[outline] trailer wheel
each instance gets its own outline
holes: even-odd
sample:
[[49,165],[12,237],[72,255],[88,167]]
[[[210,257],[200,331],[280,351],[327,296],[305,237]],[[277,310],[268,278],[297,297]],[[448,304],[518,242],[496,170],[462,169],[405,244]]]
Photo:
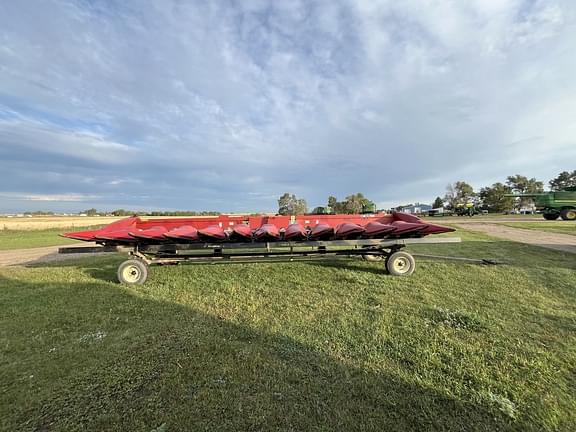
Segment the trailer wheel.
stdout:
[[385,262],[385,266],[387,270],[391,275],[398,276],[406,276],[410,275],[414,272],[416,264],[414,259],[412,255],[406,252],[400,251],[393,253],[389,255]]
[[118,266],[117,277],[119,282],[127,285],[142,284],[146,281],[148,274],[148,267],[146,263],[138,259],[130,259],[125,261]]
[[544,213],[543,216],[545,220],[556,220],[560,216],[559,213]]
[[563,220],[576,220],[576,210],[574,209],[566,208],[561,211],[560,215]]

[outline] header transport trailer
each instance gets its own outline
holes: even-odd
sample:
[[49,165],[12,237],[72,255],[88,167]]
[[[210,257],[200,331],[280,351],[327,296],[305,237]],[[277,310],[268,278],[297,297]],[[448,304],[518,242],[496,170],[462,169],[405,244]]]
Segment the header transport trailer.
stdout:
[[430,235],[451,232],[455,229],[425,222],[415,216],[401,213],[394,214],[266,216],[225,215],[210,217],[147,219],[132,217],[115,222],[97,230],[64,233],[64,237],[98,243],[97,247],[68,247],[60,249],[60,253],[97,252],[126,252],[132,257],[120,265],[117,272],[118,281],[127,284],[142,284],[147,280],[149,265],[267,262],[290,261],[360,256],[368,260],[383,260],[386,271],[395,276],[406,276],[414,273],[415,261],[413,255],[401,250],[409,244],[453,243],[461,240],[455,237],[425,238]]
[[507,195],[514,197],[525,197],[533,199],[536,209],[543,212],[543,217],[547,220],[555,220],[560,217],[564,220],[576,220],[576,187],[570,187],[560,191],[555,191],[536,193],[514,194]]

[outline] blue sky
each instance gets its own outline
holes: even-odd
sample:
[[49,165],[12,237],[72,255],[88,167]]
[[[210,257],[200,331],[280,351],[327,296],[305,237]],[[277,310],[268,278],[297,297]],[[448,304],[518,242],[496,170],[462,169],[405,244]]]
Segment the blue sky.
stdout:
[[576,169],[576,5],[571,0],[367,1],[129,1],[38,1],[3,1],[0,13],[0,212],[42,209],[69,211],[87,208],[177,209],[235,211],[274,211],[278,196],[287,190],[305,198],[311,206],[324,204],[328,195],[344,196],[361,191],[383,207],[414,201],[429,201],[444,193],[447,183],[465,179],[478,188],[517,173],[547,181],[561,171]]

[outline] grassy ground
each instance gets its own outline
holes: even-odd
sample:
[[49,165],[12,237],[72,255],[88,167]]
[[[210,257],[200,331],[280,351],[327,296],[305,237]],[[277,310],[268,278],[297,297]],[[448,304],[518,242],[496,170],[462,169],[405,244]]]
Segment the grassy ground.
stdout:
[[416,273],[407,279],[382,275],[381,264],[362,261],[211,266],[154,267],[149,282],[139,287],[124,287],[113,282],[116,267],[123,258],[114,256],[37,268],[0,268],[0,387],[0,430],[152,430],[162,426],[165,431],[324,430],[421,431],[425,430],[482,431],[576,431],[576,263],[573,255],[507,242],[497,242],[480,235],[465,234],[465,244],[419,247],[416,252],[506,259],[506,265],[492,267],[421,261]]
[[515,228],[531,229],[540,231],[576,235],[576,222],[572,221],[544,221],[540,222],[525,222],[503,223],[504,225]]
[[68,239],[58,236],[63,232],[74,229],[58,228],[53,229],[37,230],[0,230],[0,250],[10,250],[49,246],[69,244],[79,244],[77,240]]

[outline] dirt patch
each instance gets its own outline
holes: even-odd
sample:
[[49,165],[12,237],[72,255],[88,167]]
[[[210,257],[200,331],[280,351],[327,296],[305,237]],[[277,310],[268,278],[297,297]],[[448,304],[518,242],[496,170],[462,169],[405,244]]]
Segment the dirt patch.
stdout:
[[84,257],[99,255],[98,253],[85,253],[63,254],[58,254],[58,249],[61,247],[70,245],[63,245],[61,246],[53,246],[36,248],[0,251],[0,267],[18,265],[27,265],[38,264],[71,259],[86,258]]
[[545,232],[529,229],[513,228],[495,223],[469,222],[464,224],[454,224],[454,225],[467,230],[481,232],[491,236],[523,243],[571,253],[576,253],[576,236],[565,234]]

